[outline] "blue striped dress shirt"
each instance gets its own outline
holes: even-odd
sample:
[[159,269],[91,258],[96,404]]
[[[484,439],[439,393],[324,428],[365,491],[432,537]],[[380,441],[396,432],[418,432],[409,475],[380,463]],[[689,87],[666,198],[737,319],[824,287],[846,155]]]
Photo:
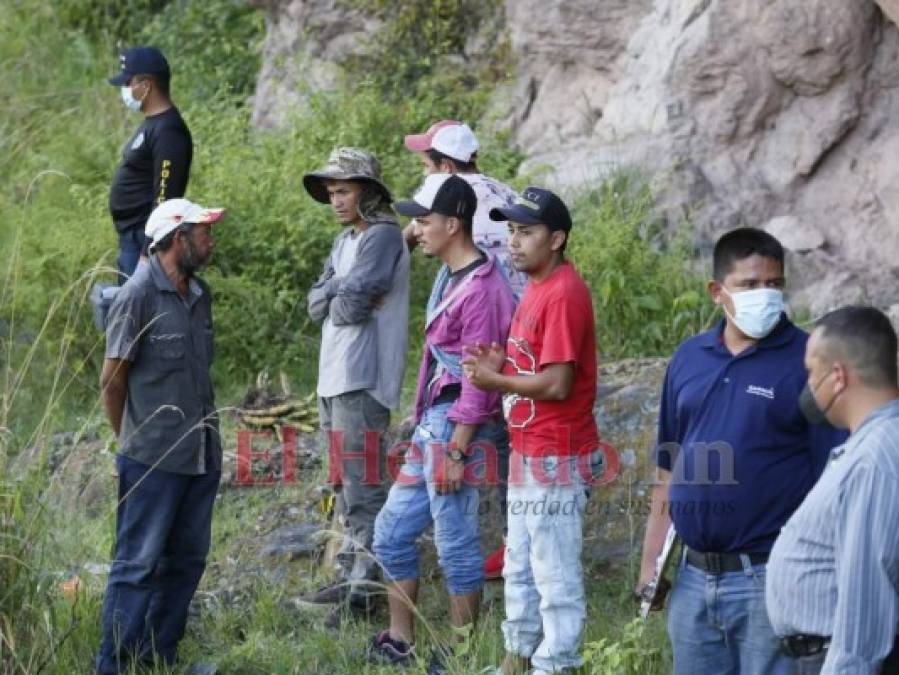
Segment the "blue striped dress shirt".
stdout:
[[870,414],[845,444],[835,449],[824,474],[783,528],[771,552],[766,575],[766,606],[771,623],[778,636],[807,634],[832,637],[822,675],[841,673],[856,675],[877,674],[880,663],[892,649],[899,618],[899,399],[886,404]]

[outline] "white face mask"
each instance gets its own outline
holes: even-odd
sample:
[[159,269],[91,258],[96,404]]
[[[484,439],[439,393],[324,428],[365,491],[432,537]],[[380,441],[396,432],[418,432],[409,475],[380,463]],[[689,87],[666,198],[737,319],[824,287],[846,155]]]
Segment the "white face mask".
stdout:
[[744,334],[754,339],[762,339],[772,332],[778,323],[784,310],[784,299],[782,290],[765,288],[732,293],[722,286],[722,290],[732,298],[736,315],[731,316],[725,307],[724,311]]
[[128,108],[136,112],[141,110],[142,101],[133,97],[131,87],[126,85],[126,86],[121,87],[121,96],[124,103]]

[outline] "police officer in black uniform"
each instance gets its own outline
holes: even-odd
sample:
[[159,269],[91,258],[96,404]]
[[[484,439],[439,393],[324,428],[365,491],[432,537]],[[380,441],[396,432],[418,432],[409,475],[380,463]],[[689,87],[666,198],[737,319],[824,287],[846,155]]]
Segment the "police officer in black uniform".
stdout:
[[120,56],[121,72],[108,80],[110,84],[120,87],[123,102],[130,109],[143,114],[144,119],[124,146],[121,160],[113,177],[109,200],[110,212],[119,237],[119,254],[117,262],[121,284],[133,273],[140,259],[147,259],[147,245],[144,230],[149,215],[157,205],[168,199],[182,197],[187,187],[193,149],[191,136],[187,126],[170,98],[169,87],[171,76],[169,65],[161,51],[155,47],[140,46],[127,49]]

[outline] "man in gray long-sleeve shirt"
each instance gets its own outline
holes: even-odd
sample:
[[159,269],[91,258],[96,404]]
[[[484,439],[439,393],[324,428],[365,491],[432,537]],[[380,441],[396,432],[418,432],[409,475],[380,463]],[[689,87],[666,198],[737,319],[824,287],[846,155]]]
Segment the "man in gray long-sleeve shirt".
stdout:
[[318,386],[321,427],[329,438],[330,479],[337,489],[337,508],[348,533],[338,559],[338,582],[306,597],[312,603],[337,605],[326,623],[337,626],[346,609],[352,615],[366,614],[371,608],[372,581],[377,569],[370,552],[375,518],[386,498],[385,477],[386,437],[391,409],[398,407],[407,351],[409,290],[409,254],[391,207],[391,195],[380,179],[380,165],[372,155],[355,148],[334,149],[324,170],[304,175],[304,187],[315,200],[331,205],[339,222],[346,227],[336,238],[320,278],[308,293],[308,311],[313,320],[323,321]]
[[887,317],[872,307],[845,307],[825,315],[808,341],[805,361],[810,380],[799,401],[804,413],[815,423],[825,419],[852,432],[847,442],[834,450],[824,474],[782,530],[770,554],[766,583],[766,606],[773,629],[782,639],[785,651],[796,658],[798,675],[899,673],[899,650],[896,639],[899,616],[899,387],[897,383],[897,336]]

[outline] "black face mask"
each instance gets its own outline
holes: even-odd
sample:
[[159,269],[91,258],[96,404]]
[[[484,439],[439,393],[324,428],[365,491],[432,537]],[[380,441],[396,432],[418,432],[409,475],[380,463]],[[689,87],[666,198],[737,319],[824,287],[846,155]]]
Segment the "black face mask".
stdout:
[[820,407],[815,399],[813,394],[833,371],[821,378],[813,389],[807,382],[802,391],[799,398],[799,406],[802,413],[810,425],[820,425],[829,424],[826,414],[832,406],[841,392],[837,392],[824,409]]

